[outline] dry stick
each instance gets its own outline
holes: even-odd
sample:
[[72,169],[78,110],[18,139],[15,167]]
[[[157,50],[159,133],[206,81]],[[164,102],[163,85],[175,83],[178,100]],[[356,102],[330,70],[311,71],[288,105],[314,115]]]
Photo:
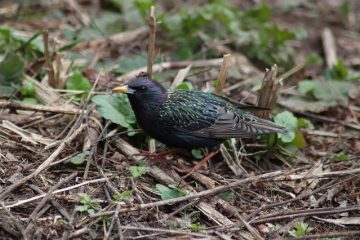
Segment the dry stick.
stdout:
[[[104,178],[99,178],[101,179],[96,179],[87,181],[71,186],[61,189],[54,191],[53,194],[61,193],[64,192],[81,187],[88,184],[101,182],[105,182],[107,180]],[[46,194],[40,194],[40,195],[27,199],[19,201],[15,203],[8,205],[6,205],[6,208],[11,208],[25,204],[36,200],[39,199],[43,198]]]
[[294,198],[279,202],[272,203],[259,208],[244,218],[248,221],[262,211],[266,210],[267,209],[283,205],[296,201],[300,200],[304,198],[312,195],[326,189],[331,187],[336,181],[338,179],[333,179],[333,180],[322,186],[318,188],[313,191],[306,193],[300,195]]
[[[0,201],[0,205],[3,210],[4,208],[4,210],[9,216],[10,217],[12,218],[15,225],[18,231],[21,233],[23,240],[27,240],[28,239],[26,235],[24,227],[22,225],[12,214],[6,207],[2,201]],[[5,226],[0,226],[3,227]]]
[[188,73],[191,68],[191,65],[189,65],[185,68],[180,70],[179,71],[174,80],[172,83],[170,88],[173,89],[174,89],[182,83],[186,77]]
[[262,217],[253,221],[254,222],[259,221],[263,219],[267,219],[280,216],[291,215],[304,213],[315,212],[313,211],[324,213],[331,213],[336,209],[341,212],[344,211],[344,212],[353,210],[352,208],[357,206],[360,207],[359,205],[352,205],[354,206],[341,207],[336,208],[332,207],[328,207],[313,209],[306,209],[296,210],[284,211],[280,211],[268,214],[261,216]]
[[[347,231],[335,232],[331,232],[319,234],[315,234],[303,236],[298,237],[294,238],[289,238],[292,239],[300,240],[317,239],[328,239],[337,237],[351,237],[360,236],[360,231],[353,230],[355,231]],[[350,239],[355,239],[356,238],[352,238]],[[347,238],[349,239],[351,238]]]
[[152,77],[152,72],[154,53],[155,48],[156,28],[156,27],[155,7],[151,5],[149,20],[148,18],[149,34],[148,52],[147,61],[147,73],[150,78]]
[[322,38],[324,50],[326,61],[327,67],[331,67],[337,63],[337,59],[336,46],[334,36],[330,28],[326,27],[325,29],[324,27],[322,34]]
[[293,212],[290,214],[286,214],[278,216],[256,219],[250,223],[254,223],[258,224],[263,223],[280,220],[289,218],[293,219],[295,218],[307,216],[322,215],[332,214],[339,213],[355,211],[359,211],[360,209],[360,205],[354,205],[356,206],[342,207],[330,209],[326,208],[325,210],[321,209],[310,209],[306,211],[302,210],[301,212],[297,213],[298,212]]
[[112,43],[119,45],[125,45],[134,41],[138,39],[143,35],[144,35],[148,32],[148,28],[146,27],[141,27],[136,29],[124,32],[119,33],[114,35],[103,37],[95,39],[82,42],[76,45],[73,49],[79,51],[84,50],[97,51],[100,49],[98,48],[103,48],[107,46],[109,42]]
[[50,165],[63,150],[66,146],[69,143],[84,129],[85,125],[81,125],[73,134],[66,138],[62,140],[61,144],[58,147],[38,168],[35,171],[29,175],[14,183],[5,189],[0,195],[0,199],[2,199],[13,190],[20,186],[26,182],[34,177],[35,177],[41,172],[50,166]]
[[88,26],[90,24],[91,20],[91,18],[89,16],[75,0],[67,0],[67,2],[71,8],[73,8],[77,15],[79,16],[80,20],[84,26]]
[[119,203],[118,203],[114,214],[112,218],[112,220],[108,230],[103,239],[104,240],[110,239],[109,238],[115,223],[117,221],[118,217],[119,217],[117,212],[118,212],[121,206]]
[[[214,59],[205,60],[189,61],[185,61],[165,62],[159,63],[152,66],[152,71],[155,72],[159,72],[168,69],[173,69],[184,68],[188,66],[188,65],[192,65],[193,68],[212,67],[216,67],[221,66],[223,59],[221,58],[218,58]],[[131,79],[132,79],[138,75],[142,72],[146,72],[147,71],[147,67],[144,67],[137,69],[130,72],[117,78],[116,81],[121,82],[125,82]]]
[[56,184],[50,188],[48,192],[46,193],[44,197],[38,204],[34,210],[33,210],[28,219],[28,224],[25,230],[25,233],[28,233],[31,228],[33,227],[32,223],[35,224],[37,218],[42,216],[37,215],[38,213],[41,209],[46,203],[47,201],[52,199],[53,193],[53,192],[64,184],[70,182],[77,174],[77,172],[74,172],[69,176],[61,180]]
[[[196,193],[181,197],[177,198],[148,203],[146,204],[142,204],[129,208],[124,208],[119,210],[119,213],[123,213],[142,210],[143,209],[168,205],[195,199],[208,197],[240,186],[246,183],[259,181],[264,180],[275,177],[281,174],[281,171],[274,171],[276,172],[271,172],[235,181],[225,186],[221,186],[211,189]],[[90,217],[97,217],[114,214],[115,211],[105,211],[107,212],[101,212],[93,215]]]
[[250,225],[244,218],[244,217],[239,214],[239,210],[235,207],[224,200],[221,199],[217,197],[217,202],[223,210],[236,217],[246,228],[253,236],[256,239],[260,240],[264,240],[264,239],[255,228]]
[[228,69],[230,64],[231,58],[231,54],[225,54],[223,57],[223,62],[221,66],[218,78],[218,83],[216,87],[216,93],[217,95],[221,95],[223,89],[225,85],[225,82],[227,77]]
[[[214,222],[219,225],[223,225],[232,224],[233,222],[224,216],[218,211],[209,204],[204,202],[199,202],[196,206],[201,212]],[[182,180],[180,176],[175,172],[171,171],[167,173],[162,170],[156,166],[150,166],[150,174],[156,179],[169,185],[176,185]],[[120,138],[115,141],[116,146],[120,149],[121,152],[130,157],[136,161],[139,161],[141,158],[134,156],[140,152],[135,148],[122,139]],[[195,191],[191,186],[187,185],[187,190],[191,191]]]
[[266,72],[263,80],[262,85],[260,92],[257,106],[265,108],[270,110],[259,111],[258,116],[262,118],[269,119],[269,115],[271,111],[271,110],[275,105],[280,92],[281,82],[281,78],[279,81],[277,78],[277,73],[278,69],[276,64],[271,69],[271,70],[266,69]]
[[79,110],[74,108],[62,107],[56,107],[41,105],[37,105],[27,104],[19,102],[5,101],[0,101],[0,108],[5,108],[23,110],[33,111],[44,112],[58,113],[69,114],[79,114],[82,112]]
[[151,231],[164,233],[171,234],[177,234],[188,235],[196,237],[204,237],[208,238],[209,236],[204,234],[189,232],[187,231],[173,230],[158,228],[141,227],[127,226],[126,226],[121,227],[126,230],[144,231]]
[[[63,217],[65,217],[69,222],[70,218],[70,215],[66,209],[56,200],[52,198],[53,199],[50,199],[51,204],[60,212]],[[35,191],[40,194],[47,194],[37,186],[32,184],[30,184],[29,187]]]
[[56,82],[55,75],[50,52],[49,47],[49,34],[48,30],[44,30],[43,33],[44,49],[45,61],[48,74],[48,85],[54,88],[56,88],[58,83]]

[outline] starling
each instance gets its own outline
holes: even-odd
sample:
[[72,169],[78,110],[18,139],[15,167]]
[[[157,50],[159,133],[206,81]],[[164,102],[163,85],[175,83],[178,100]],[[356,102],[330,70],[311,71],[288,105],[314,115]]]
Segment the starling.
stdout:
[[170,147],[181,148],[197,148],[204,147],[211,148],[216,147],[221,144],[224,140],[231,138],[241,138],[254,137],[279,132],[284,133],[287,131],[282,127],[277,125],[273,122],[256,117],[244,111],[247,108],[233,102],[226,98],[209,93],[199,91],[177,90],[167,90],[157,82],[146,76],[139,76],[126,85],[114,88],[114,92],[126,93],[136,117],[138,124],[147,134]]

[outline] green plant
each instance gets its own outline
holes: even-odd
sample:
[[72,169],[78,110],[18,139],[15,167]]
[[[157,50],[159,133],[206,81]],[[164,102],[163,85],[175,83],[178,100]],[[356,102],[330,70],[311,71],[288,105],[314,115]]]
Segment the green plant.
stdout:
[[299,237],[303,236],[307,233],[313,232],[314,230],[314,228],[310,227],[307,223],[301,222],[294,224],[294,229],[289,231],[288,230],[289,235],[295,237]]
[[80,201],[81,205],[77,205],[75,208],[75,211],[80,212],[86,212],[90,215],[95,214],[95,210],[98,210],[99,208],[99,206],[97,202],[90,198],[91,197],[86,194],[84,194],[80,196]]
[[123,192],[120,194],[115,194],[114,193],[113,198],[118,201],[122,201],[123,199],[128,197],[132,195],[133,194],[133,190],[131,189],[129,190],[127,190]]
[[159,192],[161,196],[161,199],[164,200],[181,197],[186,195],[186,192],[178,188],[171,186],[168,187],[161,184],[156,184],[156,188]]
[[288,132],[286,133],[278,133],[277,136],[280,141],[281,144],[286,147],[293,147],[297,149],[300,149],[305,147],[306,146],[306,142],[304,137],[302,133],[299,129],[300,128],[308,128],[312,129],[313,127],[312,123],[309,120],[301,118],[296,118],[293,114],[293,113],[286,111],[279,113],[274,117],[274,122],[286,128]]
[[[183,8],[175,14],[164,14],[159,16],[162,22],[163,27],[171,37],[171,40],[176,42],[178,46],[176,57],[180,59],[191,59],[198,53],[207,40],[217,38],[223,39],[231,37],[234,41],[230,47],[242,50],[245,54],[254,59],[269,65],[276,63],[282,66],[290,67],[292,63],[293,50],[287,43],[288,41],[296,38],[295,34],[288,30],[282,29],[275,25],[270,23],[272,14],[270,8],[266,5],[260,5],[240,12],[237,8],[232,7],[223,1],[217,0],[207,4],[193,8]],[[199,32],[202,32],[202,38],[199,38]],[[208,54],[212,54],[210,49]]]

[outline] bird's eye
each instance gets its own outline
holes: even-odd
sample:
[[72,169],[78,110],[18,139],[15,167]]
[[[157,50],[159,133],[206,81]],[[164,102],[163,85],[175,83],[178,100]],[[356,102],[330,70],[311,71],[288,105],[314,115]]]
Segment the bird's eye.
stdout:
[[140,86],[139,89],[141,92],[145,92],[147,89],[147,87],[145,86]]

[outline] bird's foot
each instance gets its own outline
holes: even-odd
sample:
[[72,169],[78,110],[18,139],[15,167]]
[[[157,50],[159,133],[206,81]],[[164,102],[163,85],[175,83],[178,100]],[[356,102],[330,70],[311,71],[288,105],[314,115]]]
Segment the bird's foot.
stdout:
[[197,171],[204,165],[213,157],[220,151],[218,150],[215,151],[211,152],[201,160],[193,167],[191,168],[184,169],[174,168],[179,172],[183,173],[187,173],[186,175],[181,178],[184,179],[191,175],[193,173]]
[[141,156],[145,157],[149,160],[160,160],[169,159],[169,160],[173,158],[173,154],[180,153],[183,151],[180,149],[171,149],[169,150],[164,150],[159,152],[153,153],[152,153],[148,151],[143,151],[139,153],[134,155],[135,156]]

